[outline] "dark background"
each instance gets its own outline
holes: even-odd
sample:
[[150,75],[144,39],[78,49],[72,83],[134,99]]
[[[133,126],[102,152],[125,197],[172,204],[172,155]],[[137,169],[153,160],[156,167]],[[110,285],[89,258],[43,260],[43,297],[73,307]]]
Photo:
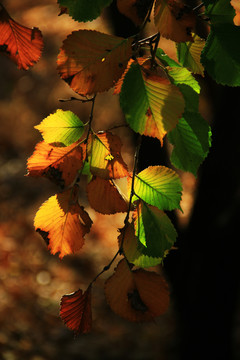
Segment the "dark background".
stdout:
[[[197,183],[191,174],[181,174],[185,191],[182,206],[185,210],[185,216],[176,215],[175,224],[179,231],[178,250],[170,253],[165,264],[165,270],[171,289],[171,306],[166,314],[150,324],[131,324],[111,312],[104,300],[103,289],[104,279],[111,274],[106,273],[96,284],[93,299],[93,309],[94,326],[91,334],[74,339],[72,334],[62,323],[58,315],[60,296],[85,287],[110,259],[117,249],[117,227],[122,227],[123,215],[103,216],[87,209],[94,222],[94,226],[81,253],[59,260],[57,256],[50,255],[39,235],[33,230],[33,218],[40,204],[59,190],[47,180],[24,177],[27,158],[32,154],[35,144],[42,139],[33,126],[58,108],[74,111],[83,121],[87,120],[89,108],[78,103],[59,103],[58,99],[76,96],[59,77],[56,70],[56,58],[63,40],[73,30],[81,28],[95,28],[106,33],[115,30],[103,24],[100,20],[80,25],[65,15],[58,17],[59,10],[55,0],[48,1],[10,0],[3,3],[13,18],[24,25],[39,27],[43,33],[45,45],[42,57],[34,67],[27,71],[19,71],[15,65],[2,55],[0,59],[0,291],[0,359],[8,360],[25,359],[37,360],[74,359],[119,359],[123,357],[131,359],[155,360],[200,359],[238,359],[240,355],[240,330],[238,241],[239,187],[239,128],[238,113],[239,89],[227,88],[217,85],[206,76],[204,80],[199,79],[203,88],[200,105],[201,111],[213,127],[213,146],[210,154],[201,169]],[[110,125],[122,123],[122,117],[117,98],[112,96],[111,91],[98,96],[95,116],[98,128],[105,129]],[[165,154],[156,141],[151,147],[145,139],[141,153],[146,155],[141,166],[149,165],[154,153],[165,162]],[[133,148],[132,134],[125,129],[121,129],[119,133],[124,142],[125,150],[123,156],[131,168]],[[164,40],[162,45],[170,56],[174,55],[173,45]],[[120,17],[120,27],[130,32],[135,30],[124,23],[125,19]],[[115,12],[111,26],[117,23],[118,16]],[[83,192],[82,204],[87,205]]]

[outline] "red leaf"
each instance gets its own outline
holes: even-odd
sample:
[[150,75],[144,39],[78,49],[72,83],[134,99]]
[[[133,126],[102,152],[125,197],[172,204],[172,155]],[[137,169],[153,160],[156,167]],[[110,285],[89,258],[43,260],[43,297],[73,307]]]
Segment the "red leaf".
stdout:
[[75,334],[87,333],[91,331],[92,323],[91,299],[91,287],[89,287],[83,294],[81,289],[73,293],[68,295],[64,295],[61,300],[61,304],[60,313],[61,318],[69,329],[73,330]]
[[11,58],[17,65],[19,69],[23,69],[27,70],[31,66],[39,60],[42,50],[43,46],[43,41],[41,31],[37,28],[31,29],[19,24],[11,18],[1,3],[0,6],[0,51],[3,52]]

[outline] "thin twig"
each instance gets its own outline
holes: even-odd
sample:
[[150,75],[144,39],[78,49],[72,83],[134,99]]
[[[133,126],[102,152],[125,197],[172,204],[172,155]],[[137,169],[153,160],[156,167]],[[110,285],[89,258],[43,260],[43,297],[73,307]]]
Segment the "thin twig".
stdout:
[[76,101],[81,101],[79,102],[85,103],[93,101],[93,98],[88,98],[84,99],[76,98],[72,96],[73,97],[71,97],[67,99],[58,99],[59,102],[63,102]]

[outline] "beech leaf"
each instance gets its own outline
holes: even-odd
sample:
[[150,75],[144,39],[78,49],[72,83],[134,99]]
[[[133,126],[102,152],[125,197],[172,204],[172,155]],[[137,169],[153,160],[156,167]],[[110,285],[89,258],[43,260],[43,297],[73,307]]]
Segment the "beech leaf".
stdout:
[[83,293],[81,289],[80,289],[73,293],[68,295],[64,295],[61,300],[60,316],[63,321],[70,330],[73,330],[76,335],[83,333],[90,333],[92,326],[92,321],[91,298],[91,286]]
[[43,41],[41,32],[38,28],[34,27],[33,29],[28,28],[18,23],[10,17],[4,7],[0,3],[0,52],[4,53],[17,64],[18,68],[27,70],[31,66],[38,61],[41,55],[43,47]]
[[142,171],[136,175],[134,183],[134,191],[136,195],[133,196],[132,201],[138,200],[139,198],[149,204],[157,207],[161,210],[172,210],[177,208],[181,210],[180,203],[182,192],[182,187],[180,179],[176,172],[166,167],[162,166],[150,166]]
[[191,32],[195,27],[196,21],[196,15],[192,10],[182,3],[174,0],[156,0],[154,12],[154,18],[155,24],[158,30],[162,36],[173,41],[178,42],[193,41],[192,37]]
[[189,69],[192,73],[197,74],[204,76],[204,68],[201,62],[201,54],[203,49],[205,45],[205,40],[200,38],[198,35],[194,34],[193,37],[193,42],[188,42],[177,44],[177,51],[178,59],[182,66],[183,66]]
[[101,177],[105,179],[115,179],[127,176],[128,174],[127,166],[123,160],[120,152],[122,145],[120,138],[116,135],[114,135],[109,132],[99,132],[99,133],[91,135],[87,147],[87,151],[89,159],[90,166],[90,170],[93,175]]
[[96,211],[105,214],[114,214],[118,212],[125,212],[128,210],[128,206],[127,202],[120,193],[116,186],[114,184],[112,180],[106,180],[99,177],[95,177],[87,184],[87,193],[90,206]]
[[54,182],[62,187],[69,186],[73,181],[76,177],[78,171],[82,168],[84,159],[86,155],[86,145],[77,143],[71,145],[67,147],[54,147],[44,142],[41,142],[36,145],[35,150],[31,157],[27,161],[28,176],[39,177],[43,176],[48,178]]
[[70,111],[64,111],[59,109],[53,114],[51,114],[43,120],[39,125],[34,127],[41,132],[44,139],[46,143],[53,144],[56,146],[68,146],[77,141],[82,135],[84,131],[84,126],[83,122],[79,119],[77,115]]
[[134,131],[146,136],[156,137],[162,142],[165,135],[175,127],[184,110],[184,99],[178,87],[173,84],[171,84],[165,72],[158,67],[156,70],[149,69],[150,64],[146,62],[143,67],[136,63],[132,64],[124,79],[120,95],[120,104],[126,118],[126,120]]
[[122,259],[117,266],[114,273],[105,283],[105,293],[108,304],[115,313],[128,320],[134,322],[151,321],[156,317],[166,312],[169,304],[169,296],[168,285],[162,276],[153,272],[150,272],[142,269],[131,271],[125,259]]
[[55,195],[51,197],[45,202],[41,206],[36,214],[34,221],[35,230],[43,236],[48,245],[48,248],[53,255],[59,252],[59,257],[62,258],[66,255],[72,254],[81,249],[84,244],[84,235],[89,233],[92,222],[87,212],[77,203],[77,187],[63,192]]
[[69,85],[74,91],[82,95],[87,95],[108,90],[115,85],[116,81],[120,78],[125,69],[132,54],[131,46],[132,40],[118,37],[90,30],[78,30],[69,35],[64,41],[57,61],[59,74]]
[[117,6],[120,13],[121,13],[132,20],[132,21],[136,26],[140,26],[143,22],[146,17],[150,4],[151,6],[152,0],[145,0],[144,4],[142,0],[117,0]]
[[75,20],[81,22],[91,21],[98,17],[101,13],[104,7],[108,6],[112,1],[113,0],[80,0],[76,1],[70,0],[58,0],[58,3],[62,6],[66,7],[68,10],[69,15]]

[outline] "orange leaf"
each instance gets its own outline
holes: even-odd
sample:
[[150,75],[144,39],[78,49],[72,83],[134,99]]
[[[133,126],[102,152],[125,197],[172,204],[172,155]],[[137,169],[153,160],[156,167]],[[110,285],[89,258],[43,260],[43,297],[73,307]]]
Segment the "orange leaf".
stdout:
[[155,24],[158,30],[163,37],[170,39],[176,42],[180,42],[193,41],[191,33],[195,27],[196,21],[196,16],[194,12],[188,8],[181,2],[173,0],[156,0],[155,8],[154,13],[154,18]]
[[234,18],[233,17],[233,21],[236,26],[240,26],[240,1],[238,0],[231,0],[230,2],[235,11],[236,14]]
[[74,331],[75,334],[86,333],[90,332],[92,327],[92,322],[91,299],[91,287],[89,287],[83,294],[81,289],[73,293],[68,295],[64,295],[61,300],[60,316],[68,328]]
[[169,295],[167,283],[161,275],[141,269],[131,271],[125,259],[124,259],[119,262],[114,274],[105,282],[105,293],[107,301],[113,311],[122,317],[134,322],[149,321],[153,320],[153,318],[161,315],[167,310],[169,303]]
[[34,225],[37,232],[39,232],[47,243],[49,249],[53,255],[59,252],[59,257],[62,258],[66,255],[74,253],[82,248],[84,241],[84,235],[89,232],[92,222],[87,212],[85,212],[83,207],[79,206],[77,201],[78,191],[78,186],[61,193],[55,195],[51,197],[45,202],[41,206],[36,214],[34,221]]
[[43,176],[48,178],[63,187],[68,186],[73,182],[76,177],[78,171],[83,165],[83,159],[85,156],[86,146],[82,144],[75,143],[67,147],[54,147],[44,142],[41,142],[37,144],[34,152],[27,162],[28,176],[39,177]]
[[34,27],[33,29],[28,28],[18,23],[11,18],[1,3],[0,6],[0,51],[5,53],[7,55],[17,64],[19,69],[23,69],[27,70],[31,66],[39,60],[42,50],[43,46],[43,42],[42,35],[39,29]]
[[116,179],[127,176],[128,174],[127,166],[124,162],[120,152],[122,145],[120,138],[116,135],[114,135],[109,132],[100,132],[91,136],[87,146],[87,151],[90,158],[89,162],[90,164],[90,170],[93,175],[101,177],[105,179]]
[[143,2],[142,0],[117,0],[117,5],[119,12],[123,14],[127,17],[131,19],[136,26],[140,26],[146,17],[149,7],[152,2],[152,0],[148,0]]
[[96,31],[88,30],[78,30],[80,31],[75,31],[66,38],[59,54],[57,62],[60,76],[67,82],[74,91],[82,95],[87,95],[107,90],[111,88],[121,76],[124,71],[131,56],[131,46],[132,40],[105,34]]
[[118,212],[125,212],[129,209],[127,203],[119,192],[117,188],[111,180],[105,180],[99,177],[95,177],[87,184],[87,191],[89,203],[94,210],[103,214],[114,214]]

